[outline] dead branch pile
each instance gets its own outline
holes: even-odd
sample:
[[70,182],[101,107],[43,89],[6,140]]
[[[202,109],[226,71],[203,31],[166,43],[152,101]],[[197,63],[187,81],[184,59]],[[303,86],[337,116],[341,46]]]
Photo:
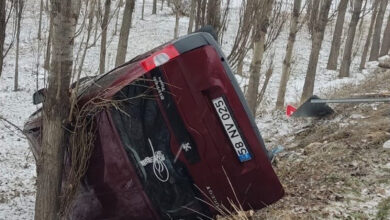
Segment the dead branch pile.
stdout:
[[[69,129],[70,134],[68,147],[66,150],[64,175],[65,179],[63,182],[63,189],[60,212],[62,216],[66,216],[69,212],[73,201],[83,179],[88,169],[89,162],[94,148],[95,140],[98,128],[96,124],[100,113],[114,108],[122,112],[127,115],[127,113],[120,109],[122,103],[135,99],[148,97],[146,93],[150,92],[151,87],[144,85],[144,83],[151,80],[143,79],[139,79],[132,83],[132,85],[143,86],[147,86],[146,92],[135,96],[117,100],[115,99],[106,99],[101,96],[96,96],[80,106],[76,104],[73,111],[71,129]],[[100,93],[104,94],[107,90]],[[143,81],[143,83],[139,83],[139,81]]]
[[95,97],[80,107],[79,109],[76,104],[72,118],[72,128],[70,131],[69,143],[65,160],[65,182],[64,180],[61,208],[61,213],[66,215],[83,178],[85,175],[88,168],[89,160],[94,148],[96,129],[96,120],[99,113],[111,107],[116,106],[118,101],[104,99],[100,97]]

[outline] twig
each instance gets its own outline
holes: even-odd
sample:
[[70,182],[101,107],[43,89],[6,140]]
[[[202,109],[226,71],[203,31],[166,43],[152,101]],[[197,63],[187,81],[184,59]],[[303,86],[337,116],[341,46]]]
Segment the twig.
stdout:
[[26,134],[22,129],[12,122],[0,115],[0,120],[5,121],[5,122],[13,127],[24,135],[27,137],[25,138],[28,138]]

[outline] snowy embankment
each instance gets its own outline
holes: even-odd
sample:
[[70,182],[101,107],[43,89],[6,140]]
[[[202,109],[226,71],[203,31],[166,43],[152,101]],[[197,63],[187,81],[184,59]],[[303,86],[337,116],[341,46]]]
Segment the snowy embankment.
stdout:
[[[384,143],[390,139],[390,112],[389,103],[374,103],[364,104],[330,104],[335,111],[334,115],[322,119],[288,118],[289,131],[283,136],[277,136],[277,142],[285,147],[285,151],[278,156],[274,165],[275,170],[284,186],[286,191],[285,197],[274,205],[257,213],[261,219],[332,219],[336,218],[343,219],[390,219],[390,150],[384,147]],[[349,87],[334,93],[335,96],[342,96],[366,93],[379,97],[390,95],[390,71],[378,69],[371,77],[358,86]]]
[[[0,115],[21,127],[30,114],[38,108],[31,103],[32,94],[37,88],[43,86],[44,72],[42,66],[44,58],[42,54],[45,49],[42,45],[38,46],[37,34],[39,5],[39,1],[26,1],[26,10],[22,21],[20,53],[19,82],[20,91],[13,92],[13,81],[15,50],[11,49],[5,60],[3,74],[0,79]],[[12,127],[0,121],[0,219],[32,219],[34,211],[35,183],[35,164],[34,159],[28,148],[27,140]],[[141,53],[172,39],[175,19],[171,14],[171,10],[165,7],[163,11],[158,10],[158,15],[151,15],[151,0],[147,0],[145,11],[145,19],[141,20],[141,7],[142,1],[136,1],[136,7],[132,27],[130,31],[129,44],[127,56],[128,60]],[[269,147],[285,143],[279,138],[292,136],[292,129],[295,125],[279,113],[275,113],[271,111],[274,107],[281,71],[281,67],[287,41],[287,28],[285,28],[280,37],[271,49],[276,54],[274,62],[274,72],[267,90],[265,99],[261,106],[261,115],[258,119],[258,125]],[[327,33],[320,56],[315,93],[321,95],[342,87],[346,85],[357,85],[372,73],[376,64],[361,73],[357,70],[358,55],[354,60],[352,70],[352,77],[347,79],[337,79],[337,73],[325,70],[331,39],[331,34]],[[303,31],[299,33],[295,47],[293,69],[287,91],[286,102],[291,103],[297,103],[302,88],[311,45],[309,35]],[[116,20],[115,16],[108,25],[109,29],[106,70],[113,68],[119,32],[113,36]],[[95,75],[98,70],[98,62],[100,44],[98,39],[96,46],[89,49],[86,58],[83,69],[83,75]],[[225,35],[223,49],[227,54],[230,50],[230,44],[233,40],[237,23],[237,10],[231,10],[235,13],[230,17],[228,31]],[[188,18],[181,18],[180,23],[180,32],[183,36],[187,30]],[[48,32],[47,15],[44,16],[43,33]],[[80,38],[76,38],[75,55],[80,45]],[[7,31],[7,36],[13,35],[10,27]],[[251,59],[246,59],[247,64]],[[246,81],[243,77],[240,81]]]

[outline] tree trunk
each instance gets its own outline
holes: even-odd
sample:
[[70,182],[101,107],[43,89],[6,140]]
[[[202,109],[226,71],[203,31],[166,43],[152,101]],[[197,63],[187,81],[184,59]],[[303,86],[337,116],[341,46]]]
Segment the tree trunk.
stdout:
[[308,0],[308,19],[309,19],[307,23],[308,24],[308,28],[309,32],[312,36],[313,38],[313,34],[316,23],[317,20],[318,22],[319,10],[321,0]]
[[200,28],[201,20],[201,14],[202,10],[201,9],[201,5],[202,1],[200,0],[196,0],[197,4],[197,9],[195,23],[195,30],[198,30]]
[[124,63],[126,58],[126,54],[127,50],[129,33],[132,20],[132,16],[134,9],[135,0],[126,0],[124,14],[123,12],[123,17],[118,44],[118,46],[115,65],[116,67]]
[[175,24],[174,33],[174,37],[175,39],[178,38],[179,34],[179,21],[180,17],[178,9],[175,13]]
[[362,0],[355,0],[354,2],[354,6],[353,13],[350,24],[349,25],[348,34],[345,45],[343,57],[341,65],[339,77],[349,77],[349,74],[351,62],[352,49],[354,41],[357,25],[358,23],[362,5]]
[[378,14],[376,18],[373,36],[370,54],[369,61],[374,61],[378,60],[380,44],[381,40],[381,33],[384,17],[384,16],[388,2],[388,0],[381,0]]
[[361,61],[359,67],[360,70],[364,69],[370,44],[371,44],[371,40],[374,26],[376,18],[378,12],[378,8],[379,0],[374,0],[373,5],[372,3],[373,12],[372,10],[371,20],[368,33],[366,40],[361,58]]
[[254,32],[255,31],[253,42],[253,56],[251,61],[249,74],[250,74],[248,86],[248,90],[246,96],[249,108],[254,116],[256,115],[256,111],[258,102],[258,93],[260,81],[260,77],[262,61],[265,47],[265,43],[266,35],[269,24],[269,17],[272,10],[273,0],[268,0],[262,3],[259,2],[255,7],[258,9],[257,15],[258,14],[255,24]]
[[49,13],[49,0],[46,0],[45,9],[46,12]]
[[[99,27],[99,20],[101,20],[101,17],[100,12],[101,14],[100,10],[99,12],[97,11],[101,9],[101,6],[100,8],[101,2],[99,1],[97,1],[99,5],[99,9],[96,9],[96,13],[94,10],[94,13],[96,17],[97,23],[96,21],[94,25],[95,27],[93,31],[94,31],[94,37],[92,45],[90,47],[94,46],[98,40],[98,39],[100,36],[98,34],[100,28]],[[96,4],[96,2],[92,1],[91,4]],[[99,15],[97,14],[98,12],[99,14]]]
[[141,19],[142,20],[144,20],[144,16],[145,4],[145,0],[143,0],[142,5]]
[[209,2],[208,0],[207,11],[207,24],[212,26],[215,30],[218,36],[220,36],[219,35],[221,28],[221,0],[210,0]]
[[110,13],[111,4],[111,0],[105,0],[105,7],[103,19],[101,26],[102,32],[100,50],[100,55],[99,70],[100,74],[106,73],[105,72],[105,65],[106,51],[107,37],[108,21]]
[[273,73],[273,67],[271,64],[267,70],[265,75],[265,79],[262,87],[260,91],[257,99],[257,103],[261,103],[263,99],[267,88],[270,80]]
[[250,75],[248,87],[247,96],[246,98],[250,109],[254,116],[256,115],[257,102],[258,88],[259,90],[261,68],[263,55],[264,53],[265,34],[264,32],[259,40],[254,42],[254,50],[251,64],[250,65]]
[[178,38],[179,32],[179,23],[180,15],[181,3],[182,5],[181,0],[174,0],[173,4],[174,4],[175,21],[174,33],[174,37],[175,39]]
[[157,0],[153,0],[153,7],[152,14],[156,14],[157,12]]
[[119,21],[120,9],[122,6],[120,3],[118,6],[118,10],[116,14],[116,19],[114,29],[114,31],[113,35],[116,36],[118,31],[118,25]]
[[361,36],[364,32],[363,31],[363,26],[366,15],[367,9],[367,5],[369,1],[367,0],[365,0],[364,3],[361,13],[362,13],[361,19],[360,17],[358,25],[358,30]]
[[257,17],[256,2],[252,1],[243,1],[240,7],[238,27],[232,48],[230,54],[226,57],[233,68],[237,68],[237,72],[242,70],[242,66],[239,66],[243,64],[243,60],[248,52],[249,45],[248,44],[252,43],[251,40],[252,31],[254,28],[253,22]]
[[47,43],[46,48],[46,55],[44,63],[44,68],[49,71],[50,68],[51,54],[52,39],[53,35],[53,27],[54,23],[53,19],[53,15],[54,14],[50,13],[49,30]]
[[6,4],[6,1],[2,0],[0,2],[0,78],[2,74],[3,61],[4,57],[3,58],[4,51],[3,53],[4,47],[5,36],[6,26],[6,12],[5,8]]
[[386,26],[383,37],[381,48],[379,55],[380,56],[382,56],[387,55],[390,48],[390,15],[389,13]]
[[194,24],[196,9],[196,0],[191,0],[191,4],[190,15],[189,24],[187,33],[189,34],[192,33]]
[[346,11],[348,4],[348,0],[341,0],[338,6],[338,13],[332,41],[331,50],[329,56],[327,65],[327,69],[331,70],[335,70],[337,69],[337,65],[339,54],[341,42],[342,32],[343,34],[343,28]]
[[[90,4],[90,8],[88,17],[87,36],[83,52],[79,66],[77,76],[77,80],[76,80],[77,82],[80,78],[84,63],[87,51],[89,48],[89,43],[91,36],[92,29],[94,24],[94,17],[95,7],[96,1],[92,1]],[[72,73],[75,74],[77,73]]]
[[286,89],[291,69],[291,60],[295,41],[297,32],[298,30],[298,21],[300,13],[301,4],[302,0],[294,0],[293,10],[291,23],[290,26],[290,31],[287,45],[286,50],[286,54],[283,62],[282,71],[282,75],[279,88],[276,106],[277,109],[283,109],[284,107]]
[[74,22],[75,17],[72,11],[72,0],[52,0],[53,30],[53,49],[47,94],[43,108],[43,127],[42,146],[40,156],[37,165],[37,188],[35,212],[35,219],[44,220],[54,220],[59,219],[60,195],[62,179],[63,163],[63,158],[67,140],[64,122],[66,122],[69,112],[69,88],[73,58],[73,46],[76,22]]
[[[78,68],[77,75],[76,74],[76,68],[74,68],[72,80],[71,81],[76,77],[76,85],[71,95],[71,103],[70,108],[69,121],[71,120],[71,116],[72,116],[75,105],[75,103],[77,100],[77,94],[79,87],[80,79],[87,51],[90,47],[89,43],[91,36],[92,29],[94,25],[95,9],[95,7],[96,1],[91,1],[90,6],[88,17],[87,35],[83,50],[83,54],[82,54],[80,63]],[[80,46],[80,51],[83,44],[84,35],[81,41]],[[99,8],[100,10],[100,6],[98,6]],[[78,58],[77,56],[76,61]],[[96,24],[98,23],[97,21]],[[75,66],[77,65],[76,63]]]
[[322,3],[321,8],[319,13],[319,17],[315,23],[313,31],[312,43],[312,47],[310,55],[309,62],[306,74],[305,81],[301,98],[301,103],[302,103],[312,96],[314,89],[314,85],[318,60],[319,55],[323,39],[326,26],[328,19],[329,10],[332,2],[332,0],[324,0]]
[[207,0],[202,0],[202,4],[201,9],[202,13],[201,22],[201,26],[202,28],[205,24],[206,20],[206,14],[207,4]]
[[22,19],[22,15],[24,6],[24,1],[22,0],[17,0],[16,3],[15,7],[16,11],[16,23],[17,21],[16,28],[16,42],[15,61],[15,66],[14,85],[14,91],[18,91],[18,87],[19,69],[19,57],[20,39],[20,24]]
[[44,8],[44,4],[43,0],[40,1],[40,6],[39,19],[38,34],[37,38],[39,39],[37,40],[41,40],[41,36],[42,22],[42,17]]
[[236,73],[237,74],[241,76],[243,76],[243,72],[244,62],[243,58],[240,58],[237,64],[237,68]]

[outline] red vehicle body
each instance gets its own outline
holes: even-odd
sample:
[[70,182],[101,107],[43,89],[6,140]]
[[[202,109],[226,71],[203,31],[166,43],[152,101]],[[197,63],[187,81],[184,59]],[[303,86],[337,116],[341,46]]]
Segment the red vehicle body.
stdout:
[[[267,151],[240,89],[224,57],[215,40],[207,33],[195,33],[164,45],[136,58],[129,62],[96,79],[82,90],[79,97],[82,103],[98,95],[115,100],[123,100],[121,110],[111,109],[100,113],[96,122],[97,130],[94,150],[84,182],[73,207],[69,219],[201,219],[205,216],[213,217],[223,207],[230,209],[232,203],[245,209],[259,209],[280,199],[284,192],[267,156]],[[41,126],[40,113],[35,113],[25,125],[25,130],[39,148]],[[40,150],[35,148],[35,155]]]

